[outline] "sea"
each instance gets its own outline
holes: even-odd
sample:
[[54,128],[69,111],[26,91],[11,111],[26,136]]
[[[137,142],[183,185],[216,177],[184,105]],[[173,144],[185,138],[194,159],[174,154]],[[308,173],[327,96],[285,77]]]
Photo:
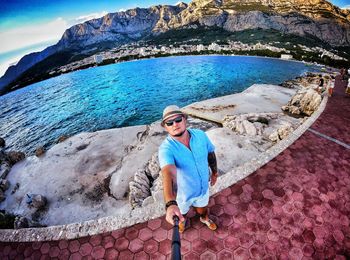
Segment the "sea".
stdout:
[[37,147],[42,146],[48,148],[57,142],[58,138],[63,135],[70,136],[82,132],[88,132],[134,125],[149,124],[161,118],[162,111],[167,105],[175,104],[181,107],[199,101],[240,92],[254,84],[278,84],[301,75],[309,71],[319,71],[319,67],[309,65],[299,62],[268,58],[244,56],[178,56],[172,57],[148,59],[114,64],[86,69],[65,74],[34,84],[7,94],[0,97],[0,137],[5,138],[7,150],[17,150],[22,151],[29,155],[34,153]]

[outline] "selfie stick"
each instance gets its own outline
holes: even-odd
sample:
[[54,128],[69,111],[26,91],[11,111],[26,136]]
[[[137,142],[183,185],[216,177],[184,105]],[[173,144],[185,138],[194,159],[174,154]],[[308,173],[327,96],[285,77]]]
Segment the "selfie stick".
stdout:
[[179,219],[177,215],[173,216],[174,223],[172,241],[172,254],[171,259],[174,260],[181,260],[181,244],[179,230]]

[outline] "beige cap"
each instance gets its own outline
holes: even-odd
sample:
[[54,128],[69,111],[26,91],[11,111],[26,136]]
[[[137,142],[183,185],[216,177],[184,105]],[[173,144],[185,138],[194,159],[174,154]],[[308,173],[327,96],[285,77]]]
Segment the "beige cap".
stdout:
[[163,115],[161,124],[164,125],[164,122],[169,118],[174,115],[181,115],[186,116],[181,110],[178,106],[174,105],[168,105],[163,111]]

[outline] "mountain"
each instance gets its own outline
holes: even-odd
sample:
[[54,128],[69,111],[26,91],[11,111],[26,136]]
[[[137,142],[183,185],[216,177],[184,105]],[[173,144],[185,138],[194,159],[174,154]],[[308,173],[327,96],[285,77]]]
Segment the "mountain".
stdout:
[[58,43],[38,53],[34,53],[24,56],[16,65],[9,68],[0,80],[0,91],[10,87],[19,76],[24,77],[43,74],[56,66],[65,65],[72,61],[81,59],[99,51],[138,41],[146,38],[153,37],[175,30],[203,27],[208,28],[221,28],[228,32],[233,32],[256,29],[273,30],[286,34],[297,35],[303,37],[313,37],[324,43],[337,47],[350,46],[350,11],[341,9],[324,0],[294,0],[288,1],[280,0],[194,0],[190,4],[180,3],[175,6],[163,5],[153,6],[149,8],[136,8],[122,12],[110,13],[101,18],[88,21],[84,23],[75,25],[67,29]]

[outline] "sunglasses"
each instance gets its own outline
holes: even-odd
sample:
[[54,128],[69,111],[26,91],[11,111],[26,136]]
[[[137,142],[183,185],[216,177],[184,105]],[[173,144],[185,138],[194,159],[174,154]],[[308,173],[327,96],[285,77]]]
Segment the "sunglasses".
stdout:
[[174,122],[178,123],[182,122],[183,118],[182,116],[178,116],[180,117],[176,117],[175,119],[167,121],[164,123],[168,126],[172,126]]

